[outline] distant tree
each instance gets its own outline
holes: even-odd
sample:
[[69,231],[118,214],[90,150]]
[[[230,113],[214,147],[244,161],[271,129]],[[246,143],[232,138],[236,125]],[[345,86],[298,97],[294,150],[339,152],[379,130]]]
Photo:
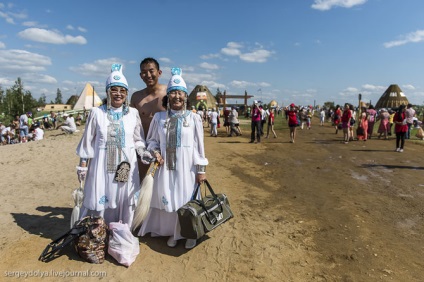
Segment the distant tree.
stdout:
[[46,96],[43,92],[38,100],[38,106],[44,106],[46,103]]
[[1,86],[0,84],[0,114],[4,112],[5,111],[4,106],[5,106],[4,102],[5,100],[4,91]]
[[217,92],[216,93],[215,98],[218,103],[221,103],[223,94],[222,93],[219,88],[217,88]]
[[77,102],[79,97],[77,96],[79,95],[72,95],[68,100],[66,103],[67,105],[71,105],[72,107],[75,106],[76,102]]
[[63,104],[62,99],[62,94],[59,88],[58,87],[56,96],[55,100],[55,104]]
[[5,91],[1,90],[1,104],[0,104],[2,112],[4,112],[6,118],[12,120],[16,114],[21,114],[27,111],[31,111],[31,110],[35,109],[37,102],[32,96],[30,91],[25,91],[22,80],[18,77],[14,85],[10,89],[6,89],[6,93],[4,96],[4,92]]
[[323,106],[328,109],[334,108],[335,107],[334,102],[325,102]]

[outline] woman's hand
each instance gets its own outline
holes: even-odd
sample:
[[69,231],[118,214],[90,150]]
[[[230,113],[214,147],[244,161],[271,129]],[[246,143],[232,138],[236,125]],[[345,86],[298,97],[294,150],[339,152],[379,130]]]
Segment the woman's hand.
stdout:
[[206,173],[202,173],[204,174],[196,174],[196,182],[198,183],[202,183],[207,179],[206,177]]
[[164,161],[159,151],[155,151],[154,154],[154,155],[156,159],[159,164],[159,165],[163,165]]

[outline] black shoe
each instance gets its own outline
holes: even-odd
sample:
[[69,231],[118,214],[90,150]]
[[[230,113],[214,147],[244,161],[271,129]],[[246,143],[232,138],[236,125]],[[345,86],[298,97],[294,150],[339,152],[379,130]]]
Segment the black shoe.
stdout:
[[254,143],[254,141],[252,140],[250,141],[248,142],[250,143]]

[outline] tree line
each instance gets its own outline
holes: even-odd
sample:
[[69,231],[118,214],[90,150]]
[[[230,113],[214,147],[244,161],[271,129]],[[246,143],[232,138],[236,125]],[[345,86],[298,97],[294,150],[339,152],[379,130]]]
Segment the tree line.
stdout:
[[[43,108],[46,104],[46,96],[44,93],[40,96],[38,100],[34,98],[29,90],[25,90],[22,80],[18,77],[13,86],[5,90],[0,84],[0,120],[5,124],[12,121],[14,117],[30,111],[34,113],[36,112],[37,108]],[[50,104],[63,104],[62,97],[62,93],[58,87],[55,100],[50,102]]]

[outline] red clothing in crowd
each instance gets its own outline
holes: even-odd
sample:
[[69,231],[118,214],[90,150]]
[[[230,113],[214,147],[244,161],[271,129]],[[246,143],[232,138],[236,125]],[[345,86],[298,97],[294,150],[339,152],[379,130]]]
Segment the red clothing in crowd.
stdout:
[[[407,132],[408,131],[408,127],[407,123],[403,124],[395,124],[395,133]],[[400,114],[396,112],[394,117],[393,120],[399,122],[400,122],[404,121],[406,117],[404,112],[403,112],[399,115]]]

